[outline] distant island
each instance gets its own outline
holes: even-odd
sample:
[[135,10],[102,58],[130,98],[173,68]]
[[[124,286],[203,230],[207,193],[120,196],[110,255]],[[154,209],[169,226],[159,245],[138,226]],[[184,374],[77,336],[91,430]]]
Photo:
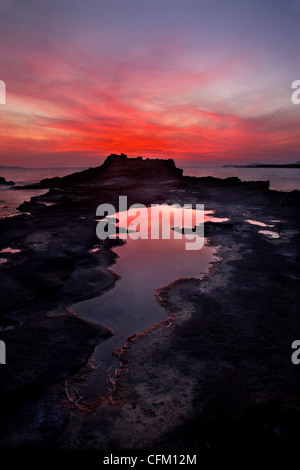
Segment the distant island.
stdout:
[[300,161],[298,161],[298,162],[286,164],[270,164],[256,163],[245,165],[236,165],[232,164],[222,165],[222,167],[238,168],[300,168]]

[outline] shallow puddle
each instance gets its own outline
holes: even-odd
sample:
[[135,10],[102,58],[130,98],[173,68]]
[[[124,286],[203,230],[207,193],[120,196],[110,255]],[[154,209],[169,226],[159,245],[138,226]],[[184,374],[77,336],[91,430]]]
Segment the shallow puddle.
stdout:
[[41,201],[42,204],[48,207],[52,206],[57,204],[58,203],[52,202]]
[[1,250],[0,249],[0,254],[4,253],[8,253],[13,254],[18,253],[22,250],[13,248],[9,247],[6,247],[8,248],[5,248]]
[[259,233],[260,233],[267,236],[269,238],[276,239],[280,238],[280,236],[277,232],[265,230],[260,230]]
[[6,257],[6,255],[15,254],[20,252],[22,250],[18,249],[9,247],[7,247],[0,250],[0,265],[7,263],[9,259],[9,257]]
[[252,220],[248,219],[245,221],[248,222],[250,224],[259,226],[264,227],[272,227],[275,225],[269,224],[267,224],[256,220]]
[[[155,296],[155,289],[162,287],[179,278],[200,278],[208,272],[210,263],[214,260],[215,249],[204,244],[201,249],[186,249],[192,238],[200,240],[201,235],[187,235],[171,229],[191,228],[195,222],[211,220],[213,218],[215,222],[224,221],[207,214],[198,218],[195,211],[186,218],[181,225],[178,217],[170,222],[170,239],[129,238],[140,235],[146,231],[136,225],[129,213],[124,212],[115,214],[111,219],[118,219],[116,223],[120,230],[120,237],[128,236],[125,244],[112,249],[120,256],[111,268],[122,277],[116,283],[115,287],[98,297],[81,302],[71,306],[71,310],[81,318],[105,325],[114,331],[114,335],[97,346],[93,358],[95,367],[99,366],[89,378],[84,394],[84,399],[88,401],[107,394],[116,371],[119,367],[119,361],[112,355],[113,351],[125,344],[128,337],[152,327],[166,318],[164,309],[158,303]],[[149,207],[141,211],[141,220],[148,219],[148,231],[156,230],[155,223],[149,219]],[[97,256],[97,246],[89,251]],[[183,218],[186,211],[180,209]]]

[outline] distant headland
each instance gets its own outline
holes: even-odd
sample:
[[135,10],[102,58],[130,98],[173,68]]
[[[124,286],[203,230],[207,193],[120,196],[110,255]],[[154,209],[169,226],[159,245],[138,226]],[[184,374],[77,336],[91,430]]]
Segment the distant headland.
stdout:
[[300,168],[300,161],[298,161],[298,162],[286,164],[270,164],[256,163],[244,165],[236,165],[232,164],[222,165],[222,167],[233,168]]

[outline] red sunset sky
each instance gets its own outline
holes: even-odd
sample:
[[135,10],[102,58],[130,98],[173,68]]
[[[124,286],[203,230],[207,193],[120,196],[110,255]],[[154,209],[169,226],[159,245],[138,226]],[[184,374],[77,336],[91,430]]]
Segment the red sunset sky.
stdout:
[[300,78],[299,39],[300,4],[298,0],[184,0],[109,0],[51,0],[0,0],[0,80],[4,81],[7,87],[6,105],[0,105],[0,165],[41,166],[93,166],[101,163],[107,154],[124,152],[131,156],[173,157],[180,165],[217,165],[227,163],[276,162],[285,163],[300,160],[300,107],[291,103],[291,83]]

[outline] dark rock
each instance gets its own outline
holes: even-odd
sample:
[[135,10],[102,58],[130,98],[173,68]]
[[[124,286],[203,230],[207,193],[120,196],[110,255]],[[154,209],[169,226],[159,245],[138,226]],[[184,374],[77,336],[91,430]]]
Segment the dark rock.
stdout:
[[12,181],[6,181],[4,177],[0,177],[0,184],[2,185],[6,184],[4,185],[13,185],[16,184]]
[[29,201],[25,201],[19,206],[16,208],[21,212],[32,212],[37,209],[41,208],[43,205],[39,203],[32,199]]
[[101,166],[74,173],[63,177],[45,178],[39,183],[23,187],[28,189],[43,188],[62,188],[71,187],[77,185],[98,184],[102,178],[110,178],[118,176],[125,176],[128,178],[142,178],[147,179],[154,178],[180,178],[184,170],[176,168],[174,161],[171,159],[166,160],[162,159],[142,159],[141,157],[133,158],[128,158],[123,152],[121,155],[111,154]]
[[98,325],[84,321],[74,315],[66,313],[58,316],[45,316],[36,321],[29,320],[19,327],[12,330],[2,331],[1,339],[5,341],[7,352],[7,366],[0,369],[1,385],[0,395],[1,399],[0,409],[5,405],[4,399],[15,393],[21,394],[29,388],[39,388],[57,381],[75,371],[86,361],[95,343],[112,335],[112,331],[104,326]]
[[288,193],[285,193],[284,197],[282,198],[280,202],[282,206],[300,206],[300,191],[296,190]]

